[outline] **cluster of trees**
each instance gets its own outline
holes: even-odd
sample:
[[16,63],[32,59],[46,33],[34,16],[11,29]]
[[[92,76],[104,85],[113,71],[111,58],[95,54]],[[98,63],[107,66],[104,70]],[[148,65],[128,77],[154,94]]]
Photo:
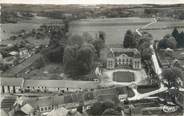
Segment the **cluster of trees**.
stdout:
[[101,50],[105,43],[105,39],[103,35],[101,34],[99,34],[99,38],[93,39],[88,33],[84,33],[83,36],[77,35],[73,35],[68,38],[64,51],[63,62],[64,66],[64,70],[65,74],[66,74],[73,79],[82,79],[83,76],[81,75],[86,75],[91,73],[94,68],[96,62],[95,62],[99,55],[100,51]]
[[112,101],[108,100],[102,102],[98,102],[94,103],[90,110],[88,110],[88,114],[92,116],[113,116],[111,115],[116,116],[122,116],[121,109],[122,109],[121,106],[116,104]]
[[175,39],[172,35],[168,34],[164,36],[163,39],[159,41],[158,47],[162,49],[171,48],[171,49],[175,49],[177,45],[177,43]]
[[65,33],[61,28],[60,30],[60,26],[54,26],[54,28],[48,28],[50,29],[45,31],[47,32],[48,30],[48,33],[47,33],[50,39],[49,41],[49,45],[47,49],[46,47],[42,52],[42,53],[47,60],[47,61],[57,63],[63,63],[63,57],[64,49],[64,45],[66,41],[66,37]]
[[177,47],[180,48],[184,48],[184,32],[183,31],[179,33],[180,32],[176,29],[178,28],[174,28],[174,31],[173,29],[172,35],[175,39],[177,43]]
[[145,10],[144,8],[144,13],[146,16],[150,16],[157,15],[157,13],[160,11],[158,9],[152,8],[146,8]]
[[125,33],[123,44],[124,48],[137,48],[140,52],[143,60],[149,60],[151,57],[152,53],[152,49],[150,48],[151,42],[153,38],[151,34],[147,32],[143,32],[141,37],[140,35],[139,35],[135,32],[130,31],[132,30],[127,30],[126,35]]
[[19,12],[19,15],[17,11],[6,11],[4,8],[1,12],[1,21],[0,19],[1,23],[16,23],[21,20],[24,19],[30,19],[30,17],[34,17],[33,16],[31,12],[24,12],[26,11],[22,12]]
[[163,79],[165,79],[167,81],[167,85],[169,88],[173,87],[177,87],[177,88],[181,86],[182,85],[184,85],[184,74],[182,70],[183,69],[181,69],[177,67],[169,67],[171,68],[164,69],[162,73]]
[[168,87],[168,94],[170,95],[166,96],[166,100],[165,98],[166,102],[168,99],[168,97],[172,99],[170,100],[176,105],[180,107],[180,109],[183,109],[184,107],[183,108],[184,104],[184,96],[182,92],[178,90],[180,89],[178,88],[184,87],[184,72],[179,68],[174,66],[163,70],[162,74],[163,78],[164,79],[162,79],[165,86]]
[[158,47],[162,49],[171,48],[171,49],[180,48],[184,48],[184,34],[183,30],[180,34],[177,29],[178,28],[174,28],[173,32],[171,33],[173,34],[168,34],[164,36],[162,40],[159,41]]
[[182,9],[178,9],[172,8],[174,9],[168,8],[163,9],[163,6],[158,8],[158,6],[155,6],[155,9],[154,7],[152,8],[145,8],[143,13],[141,14],[145,17],[151,17],[155,16],[162,17],[169,17],[177,19],[182,20],[184,19],[184,10]]
[[7,12],[2,10],[1,15],[1,21],[0,19],[1,23],[17,23],[18,19],[18,17],[16,13],[17,12]]

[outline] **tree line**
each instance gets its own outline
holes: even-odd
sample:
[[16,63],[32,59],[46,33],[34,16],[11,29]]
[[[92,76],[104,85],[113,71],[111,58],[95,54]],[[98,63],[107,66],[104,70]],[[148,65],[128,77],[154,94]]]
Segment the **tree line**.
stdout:
[[159,48],[164,49],[169,48],[173,49],[180,48],[184,48],[184,32],[183,31],[179,32],[177,28],[174,28],[171,34],[168,34],[163,37],[164,38],[160,40],[158,46]]

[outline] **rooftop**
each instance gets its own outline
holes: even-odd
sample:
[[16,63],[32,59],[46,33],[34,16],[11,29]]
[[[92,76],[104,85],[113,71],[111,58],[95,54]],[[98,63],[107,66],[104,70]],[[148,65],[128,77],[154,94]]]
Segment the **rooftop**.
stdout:
[[89,81],[78,81],[62,80],[26,80],[24,84],[24,88],[26,85],[26,87],[30,86],[28,87],[42,87],[57,88],[75,88],[88,89],[97,88],[98,84],[97,82]]
[[126,54],[130,57],[136,57],[140,56],[140,52],[136,49],[134,48],[130,49],[132,48],[110,48],[110,51],[114,53],[115,56],[117,56],[124,53],[125,54]]
[[1,85],[6,86],[10,85],[8,86],[21,86],[24,80],[23,78],[7,78],[3,77],[5,78],[0,78],[1,83],[0,84]]

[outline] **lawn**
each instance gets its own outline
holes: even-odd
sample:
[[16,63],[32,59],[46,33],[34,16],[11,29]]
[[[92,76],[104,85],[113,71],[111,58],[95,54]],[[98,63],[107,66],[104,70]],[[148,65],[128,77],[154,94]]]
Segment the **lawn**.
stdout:
[[113,81],[120,82],[130,82],[135,81],[135,78],[134,73],[126,71],[122,72],[123,71],[117,71],[119,72],[114,72],[113,75]]

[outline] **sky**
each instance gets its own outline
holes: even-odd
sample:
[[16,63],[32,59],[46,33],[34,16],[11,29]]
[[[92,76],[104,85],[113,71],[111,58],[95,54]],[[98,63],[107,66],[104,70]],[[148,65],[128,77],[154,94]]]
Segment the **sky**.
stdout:
[[92,5],[99,4],[174,4],[183,3],[184,5],[184,0],[0,0],[0,3],[13,3],[20,4],[18,3],[29,4],[88,4]]

